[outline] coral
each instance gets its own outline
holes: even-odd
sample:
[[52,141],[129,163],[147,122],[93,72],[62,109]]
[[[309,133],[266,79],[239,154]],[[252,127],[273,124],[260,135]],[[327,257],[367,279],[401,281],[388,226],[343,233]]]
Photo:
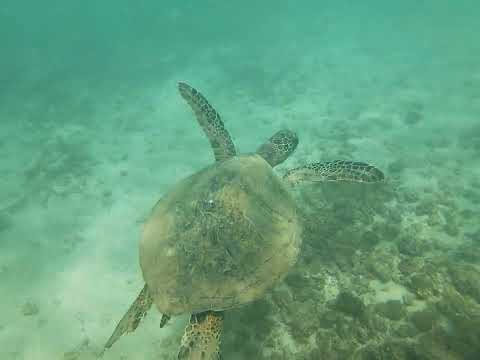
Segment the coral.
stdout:
[[399,271],[405,276],[409,276],[414,273],[419,271],[422,268],[423,264],[423,260],[421,257],[415,256],[406,257],[408,256],[402,256],[400,261],[398,265]]
[[417,329],[414,325],[409,322],[404,322],[406,323],[400,323],[394,330],[394,335],[399,338],[413,338],[418,334],[418,330]]
[[451,212],[446,212],[444,213],[445,223],[443,229],[447,234],[453,237],[458,236],[460,233],[460,227],[458,218]]
[[372,273],[375,277],[379,278],[382,282],[387,282],[398,278],[398,274],[397,267],[398,259],[396,256],[395,249],[389,245],[384,244],[375,248],[370,254],[367,260],[365,265],[366,269]]
[[412,274],[409,279],[406,283],[409,288],[421,299],[426,299],[440,295],[443,289],[446,284],[443,276],[440,272],[434,269],[433,266],[439,266],[439,264],[436,265],[432,264],[425,264],[419,271]]
[[480,272],[475,266],[468,264],[463,264],[451,263],[449,267],[448,271],[454,285],[458,292],[466,295],[470,296],[478,302],[480,303]]
[[365,306],[362,300],[358,297],[351,293],[347,291],[341,291],[337,297],[333,306],[335,309],[353,317],[360,317],[364,314]]
[[12,226],[12,221],[11,216],[10,216],[5,212],[0,211],[0,233],[4,231],[5,231]]
[[419,237],[409,233],[405,233],[398,238],[397,245],[399,252],[405,255],[414,256],[430,251],[433,247],[431,243],[427,240],[421,237]]
[[404,360],[415,359],[419,358],[417,353],[414,347],[412,342],[407,340],[388,340],[378,344],[372,343],[356,352],[351,358],[353,360],[366,360],[387,359]]
[[410,125],[410,126],[418,124],[423,118],[423,113],[424,107],[422,103],[416,101],[412,101],[407,104],[406,105],[406,112],[404,116],[403,120],[406,125]]
[[387,169],[389,174],[394,175],[398,175],[408,168],[408,163],[406,160],[402,159],[397,159],[388,165]]
[[305,358],[310,360],[318,359],[325,359],[338,360],[347,359],[350,355],[354,349],[354,346],[347,341],[342,339],[333,331],[318,331],[316,337],[316,341],[317,347],[312,351],[308,353],[308,357]]
[[411,313],[410,320],[415,326],[419,331],[424,332],[431,330],[434,326],[438,320],[439,314],[431,309],[427,309],[419,311]]
[[28,301],[22,305],[21,310],[22,314],[25,316],[33,316],[38,314],[39,312],[39,307],[35,303]]
[[406,311],[402,301],[398,300],[389,300],[383,303],[376,304],[375,308],[378,313],[383,316],[391,320],[397,321],[402,319],[406,315]]

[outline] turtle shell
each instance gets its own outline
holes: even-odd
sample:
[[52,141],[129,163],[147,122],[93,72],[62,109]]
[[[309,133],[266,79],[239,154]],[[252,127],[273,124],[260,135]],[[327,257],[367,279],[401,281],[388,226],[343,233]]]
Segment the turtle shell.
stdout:
[[271,167],[263,158],[257,155],[235,156],[223,162],[218,162],[181,181],[156,204],[144,226],[140,243],[140,264],[144,279],[159,311],[171,315],[232,308],[255,300],[261,297],[285,276],[297,259],[301,242],[301,225],[294,200],[280,178],[276,176]]

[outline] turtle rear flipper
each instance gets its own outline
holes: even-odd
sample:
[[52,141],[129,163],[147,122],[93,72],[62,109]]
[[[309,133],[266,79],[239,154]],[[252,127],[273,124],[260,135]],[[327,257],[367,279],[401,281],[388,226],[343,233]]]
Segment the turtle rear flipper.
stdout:
[[147,312],[150,308],[154,300],[148,290],[147,285],[145,285],[139,294],[136,299],[131,305],[128,310],[117,325],[114,331],[106,343],[102,352],[100,356],[116,342],[123,334],[133,332],[138,326],[140,322],[145,316]]
[[209,139],[216,161],[221,161],[236,155],[235,146],[218,113],[202,94],[197,90],[184,82],[178,82],[178,88],[181,95],[191,107],[195,115],[198,122]]
[[181,343],[177,359],[180,360],[221,360],[220,349],[220,337],[223,325],[223,312],[209,311],[191,315],[189,323],[186,328]]
[[372,183],[384,181],[385,178],[383,173],[377,168],[369,164],[361,162],[338,160],[333,161],[321,162],[308,164],[304,166],[289,170],[283,177],[287,182],[294,184],[301,182],[323,182],[330,181],[341,182],[339,181],[353,182]]
[[261,156],[273,167],[283,162],[293,153],[297,146],[299,141],[297,135],[293,132],[289,130],[280,130],[271,137],[263,144],[257,149],[256,153]]

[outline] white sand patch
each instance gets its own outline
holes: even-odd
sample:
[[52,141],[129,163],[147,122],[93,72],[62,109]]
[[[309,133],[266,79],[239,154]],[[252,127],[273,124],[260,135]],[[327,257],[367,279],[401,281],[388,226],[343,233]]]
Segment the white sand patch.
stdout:
[[370,288],[373,292],[368,294],[365,298],[365,302],[368,304],[384,303],[392,300],[401,302],[406,305],[409,311],[418,311],[423,309],[427,306],[425,302],[416,298],[416,296],[403,286],[392,281],[384,283],[378,280],[373,280],[369,283]]
[[386,302],[390,300],[398,300],[403,302],[404,297],[407,297],[412,295],[405,287],[399,284],[395,283],[391,281],[384,283],[378,280],[371,280],[369,286],[374,291],[373,296],[369,299],[371,303],[375,303]]

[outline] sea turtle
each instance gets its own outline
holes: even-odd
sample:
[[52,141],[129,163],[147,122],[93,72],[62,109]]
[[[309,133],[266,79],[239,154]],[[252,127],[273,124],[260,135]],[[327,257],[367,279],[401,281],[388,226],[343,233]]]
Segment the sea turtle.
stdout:
[[302,223],[288,185],[306,181],[350,181],[371,183],[383,181],[384,174],[375,167],[366,163],[340,160],[314,163],[288,170],[282,178],[272,170],[294,151],[298,143],[297,135],[289,130],[280,130],[251,154],[239,155],[218,113],[200,92],[186,83],[180,81],[178,88],[181,95],[191,107],[213,150],[215,163],[184,179],[157,202],[143,228],[139,249],[140,264],[145,284],[139,295],[119,323],[105,346],[104,351],[125,333],[134,331],[153,303],[162,314],[160,324],[162,328],[171,316],[187,313],[192,314],[181,341],[177,359],[220,359],[220,337],[224,311],[259,299],[270,289],[281,281],[297,260],[301,244]]

